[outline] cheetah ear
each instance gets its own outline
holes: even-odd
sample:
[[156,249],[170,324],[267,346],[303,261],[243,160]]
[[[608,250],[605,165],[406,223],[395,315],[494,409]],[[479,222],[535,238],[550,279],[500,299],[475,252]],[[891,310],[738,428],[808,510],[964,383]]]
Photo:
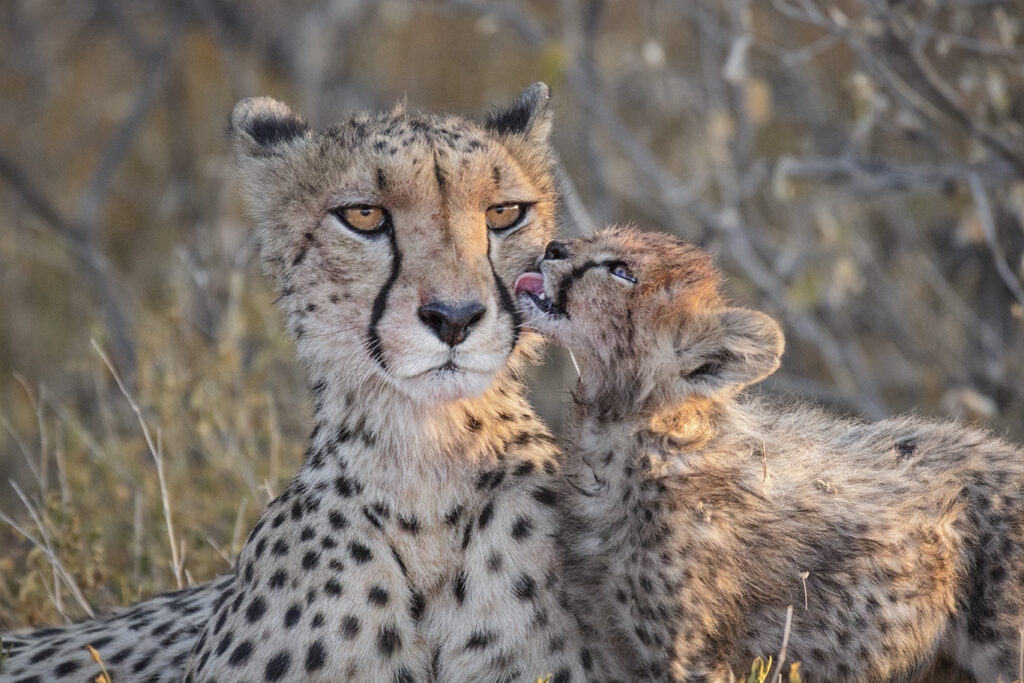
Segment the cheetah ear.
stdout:
[[238,102],[233,109],[230,120],[230,132],[236,151],[239,155],[256,156],[273,156],[279,154],[286,145],[308,138],[308,124],[285,104],[268,97],[247,98]]
[[687,395],[712,396],[724,392],[733,393],[768,376],[778,369],[784,348],[784,336],[778,323],[768,315],[753,310],[738,308],[727,308],[695,315],[686,322],[674,341],[676,370]]
[[550,105],[550,89],[545,83],[537,82],[526,88],[514,103],[505,108],[496,109],[487,116],[484,128],[501,136],[519,136],[536,143],[546,143],[551,132],[553,115]]

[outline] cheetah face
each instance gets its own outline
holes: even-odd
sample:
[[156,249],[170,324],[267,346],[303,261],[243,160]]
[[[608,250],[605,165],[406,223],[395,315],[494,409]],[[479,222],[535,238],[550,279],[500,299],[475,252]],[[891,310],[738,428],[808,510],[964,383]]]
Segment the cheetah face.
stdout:
[[711,397],[729,395],[777,370],[785,341],[778,324],[767,315],[747,309],[727,307],[719,291],[719,276],[705,252],[668,234],[622,228],[609,228],[581,240],[549,243],[536,269],[520,274],[513,286],[529,326],[576,352],[585,369],[592,368],[587,381],[600,386],[615,404],[641,399],[657,406],[695,396]]
[[262,259],[281,288],[282,302],[301,358],[321,376],[344,377],[371,390],[384,384],[421,403],[445,402],[478,395],[487,388],[513,352],[529,342],[521,337],[521,320],[511,292],[511,280],[534,260],[554,231],[555,188],[550,170],[548,90],[536,83],[509,108],[493,113],[483,126],[460,117],[411,115],[399,110],[374,116],[362,114],[325,131],[313,131],[284,105],[267,98],[241,101],[232,115],[232,133],[250,207],[259,223]]
[[678,313],[718,303],[717,276],[706,253],[669,235],[612,227],[590,237],[567,242],[550,242],[535,270],[521,274],[514,283],[515,292],[530,327],[576,351],[604,356],[628,342],[635,343],[637,330],[655,324],[659,316],[674,305]]

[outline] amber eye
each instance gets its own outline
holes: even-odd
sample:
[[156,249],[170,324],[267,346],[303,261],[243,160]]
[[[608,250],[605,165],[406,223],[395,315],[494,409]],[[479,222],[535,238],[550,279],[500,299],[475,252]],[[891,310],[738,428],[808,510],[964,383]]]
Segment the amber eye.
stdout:
[[387,220],[387,214],[383,208],[374,206],[349,206],[335,209],[331,212],[347,227],[360,233],[375,233],[385,227]]
[[488,228],[493,231],[500,232],[511,229],[519,224],[527,213],[528,205],[517,203],[508,203],[489,207],[486,212],[486,221]]

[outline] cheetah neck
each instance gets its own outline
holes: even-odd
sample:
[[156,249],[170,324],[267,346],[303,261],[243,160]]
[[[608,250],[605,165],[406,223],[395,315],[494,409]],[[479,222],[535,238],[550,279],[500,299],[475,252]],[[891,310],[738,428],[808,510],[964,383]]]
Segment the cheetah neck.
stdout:
[[593,354],[581,360],[581,374],[572,395],[578,412],[577,423],[588,420],[597,425],[608,423],[631,425],[634,431],[643,430],[652,434],[694,443],[705,443],[718,430],[717,426],[731,412],[727,407],[733,400],[729,395],[713,398],[697,395],[681,395],[672,377],[666,377],[659,366],[642,358],[614,358]]
[[603,391],[587,391],[584,375],[574,392],[574,409],[570,417],[571,437],[578,476],[606,498],[618,500],[617,496],[626,488],[633,485],[633,479],[641,470],[648,471],[657,464],[653,460],[665,459],[664,466],[689,468],[713,440],[718,438],[729,419],[729,405],[716,400],[694,396],[653,406],[648,400],[614,403],[615,396],[608,390],[617,384],[613,381],[602,380]]
[[524,397],[524,389],[514,366],[506,368],[481,396],[438,405],[420,405],[380,381],[370,380],[356,386],[330,381],[325,375],[313,383],[315,425],[299,480],[311,484],[334,480],[340,472],[351,474],[361,490],[376,499],[412,502],[424,498],[423,506],[445,506],[440,501],[461,497],[470,491],[479,472],[500,460],[509,444],[521,433],[549,434]]

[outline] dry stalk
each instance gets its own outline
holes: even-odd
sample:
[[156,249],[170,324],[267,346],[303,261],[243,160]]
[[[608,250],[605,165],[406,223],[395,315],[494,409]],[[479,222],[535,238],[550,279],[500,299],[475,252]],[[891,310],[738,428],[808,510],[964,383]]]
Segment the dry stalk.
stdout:
[[776,675],[773,680],[777,683],[782,683],[783,664],[785,662],[790,634],[793,611],[792,604],[787,609],[784,633],[782,644],[776,666]]
[[[6,523],[40,550],[55,569],[59,572],[60,577],[81,607],[90,618],[95,618],[95,613],[88,604],[74,580],[51,548],[25,530],[4,513],[0,512],[0,520]],[[36,514],[32,513],[34,519]],[[18,490],[15,484],[11,482]]]
[[142,430],[147,445],[156,465],[168,537],[171,553],[171,567],[175,577],[177,589],[183,588],[183,562],[177,547],[172,518],[170,497],[167,490],[163,464],[161,434],[158,428],[156,442],[153,438],[139,406],[127,388],[118,372],[108,356],[99,345],[96,340],[92,339],[91,344],[103,361],[114,379],[119,389],[133,411]]

